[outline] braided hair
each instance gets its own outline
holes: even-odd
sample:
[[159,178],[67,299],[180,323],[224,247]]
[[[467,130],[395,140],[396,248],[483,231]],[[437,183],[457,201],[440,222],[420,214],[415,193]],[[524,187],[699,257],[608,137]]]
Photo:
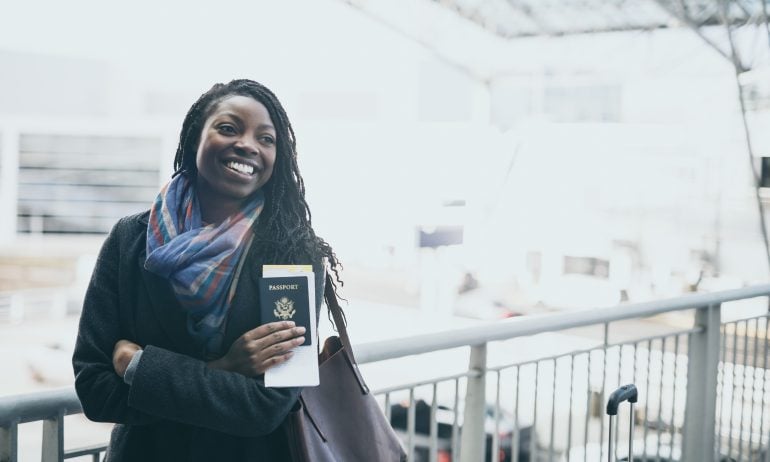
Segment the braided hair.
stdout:
[[196,156],[201,133],[206,120],[221,101],[233,96],[251,97],[265,106],[276,129],[276,158],[272,174],[268,182],[262,187],[265,197],[265,205],[256,224],[255,240],[260,253],[268,263],[294,264],[306,263],[308,258],[317,261],[325,259],[335,278],[331,282],[336,293],[337,283],[342,286],[339,271],[342,267],[331,246],[314,232],[311,225],[311,213],[305,198],[304,182],[298,167],[295,135],[285,110],[271,90],[253,80],[239,79],[225,84],[217,83],[194,103],[184,119],[174,162],[174,176],[181,174],[193,181],[197,178]]

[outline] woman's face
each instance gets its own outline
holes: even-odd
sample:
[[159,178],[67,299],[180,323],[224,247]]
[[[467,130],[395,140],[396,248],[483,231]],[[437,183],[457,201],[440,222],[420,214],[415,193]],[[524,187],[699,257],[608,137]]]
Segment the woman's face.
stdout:
[[219,102],[204,123],[196,156],[198,194],[202,204],[213,204],[224,209],[237,208],[246,199],[266,184],[272,174],[276,157],[276,130],[265,106],[251,97],[236,95],[227,98]]

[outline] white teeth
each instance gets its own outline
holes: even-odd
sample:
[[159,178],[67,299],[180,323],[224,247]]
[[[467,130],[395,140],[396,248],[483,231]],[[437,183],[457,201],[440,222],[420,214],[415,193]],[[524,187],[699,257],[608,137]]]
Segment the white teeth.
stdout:
[[234,161],[231,161],[227,163],[227,167],[242,173],[252,175],[253,171],[254,170],[252,166],[240,163],[238,163]]

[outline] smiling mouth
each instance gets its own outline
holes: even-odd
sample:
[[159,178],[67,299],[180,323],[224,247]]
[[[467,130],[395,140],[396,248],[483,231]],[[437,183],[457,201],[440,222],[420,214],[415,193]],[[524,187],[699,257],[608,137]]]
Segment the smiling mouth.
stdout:
[[249,165],[233,161],[230,161],[225,164],[226,167],[236,172],[247,175],[253,175],[254,171],[254,167]]

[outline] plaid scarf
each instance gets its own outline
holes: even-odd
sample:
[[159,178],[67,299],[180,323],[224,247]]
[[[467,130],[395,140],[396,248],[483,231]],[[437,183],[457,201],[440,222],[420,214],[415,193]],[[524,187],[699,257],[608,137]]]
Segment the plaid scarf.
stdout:
[[147,235],[147,258],[145,262],[146,269],[169,280],[178,300],[187,311],[187,330],[206,354],[220,353],[226,316],[229,310],[232,294],[229,289],[233,281],[236,266],[245,249],[244,244],[252,226],[262,209],[264,201],[261,191],[238,212],[217,225],[206,225],[202,223],[199,205],[193,184],[183,175],[178,175],[162,188],[151,209]]

